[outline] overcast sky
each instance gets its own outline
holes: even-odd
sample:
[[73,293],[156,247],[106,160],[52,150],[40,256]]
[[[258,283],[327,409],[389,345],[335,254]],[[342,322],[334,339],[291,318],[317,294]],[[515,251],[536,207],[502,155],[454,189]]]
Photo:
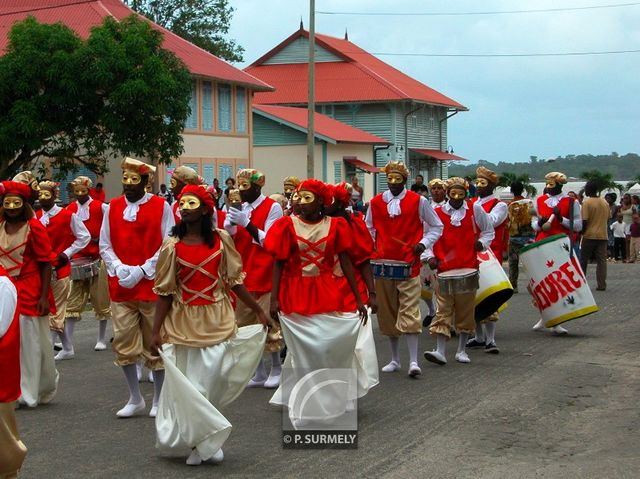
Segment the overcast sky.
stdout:
[[[528,161],[530,155],[547,158],[572,154],[640,153],[640,53],[585,56],[484,58],[378,56],[384,61],[468,107],[471,111],[459,113],[449,121],[449,143],[459,155],[474,161]],[[640,4],[626,7],[542,13],[450,16],[400,16],[316,15],[316,32],[342,37],[347,27],[350,40],[369,52],[452,54],[502,54],[640,50]],[[308,0],[230,0],[236,10],[229,35],[245,48],[245,67],[298,29],[301,16],[308,29]],[[485,12],[607,5],[632,2],[621,0],[453,0],[448,1],[316,0],[316,11],[385,12]]]

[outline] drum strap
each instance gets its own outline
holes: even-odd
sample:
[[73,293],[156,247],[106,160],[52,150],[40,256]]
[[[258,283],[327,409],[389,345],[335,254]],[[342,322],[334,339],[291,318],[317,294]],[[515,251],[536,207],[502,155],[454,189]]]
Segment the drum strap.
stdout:
[[570,248],[569,255],[572,259],[574,252],[574,247],[573,249],[574,243],[573,237],[574,231],[574,221],[573,208],[574,200],[571,196],[569,199],[569,236]]
[[[206,265],[223,252],[221,248],[197,265],[195,265],[180,258],[178,258],[179,264],[191,270],[188,273],[181,281],[183,290],[193,295],[184,302],[187,304],[199,297],[208,301],[215,301],[215,296],[204,294],[215,289],[220,279],[205,269],[204,268]],[[204,289],[194,290],[187,287],[186,284],[193,276],[197,272],[199,272],[212,280],[212,283]]]

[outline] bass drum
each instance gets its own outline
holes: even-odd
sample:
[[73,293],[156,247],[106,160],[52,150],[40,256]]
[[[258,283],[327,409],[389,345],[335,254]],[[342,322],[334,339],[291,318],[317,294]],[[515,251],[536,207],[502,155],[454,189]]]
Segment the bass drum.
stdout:
[[490,249],[485,250],[487,251],[478,252],[477,256],[479,261],[479,287],[476,294],[475,303],[475,317],[476,321],[481,321],[503,308],[508,300],[513,296],[514,291],[508,277],[501,264]]

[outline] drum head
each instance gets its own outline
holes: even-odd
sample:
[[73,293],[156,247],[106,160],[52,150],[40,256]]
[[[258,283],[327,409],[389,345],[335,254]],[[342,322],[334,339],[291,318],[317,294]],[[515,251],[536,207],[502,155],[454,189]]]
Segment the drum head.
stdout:
[[475,308],[475,321],[481,321],[498,311],[500,307],[512,297],[514,293],[514,289],[503,289],[505,290],[498,291],[481,301]]
[[444,278],[461,278],[477,274],[478,270],[470,268],[458,268],[460,269],[455,269],[440,273],[438,273],[438,276]]

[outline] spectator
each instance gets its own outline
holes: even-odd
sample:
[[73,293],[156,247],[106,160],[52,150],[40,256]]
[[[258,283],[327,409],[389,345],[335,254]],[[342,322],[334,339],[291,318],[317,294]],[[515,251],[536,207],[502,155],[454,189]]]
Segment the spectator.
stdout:
[[614,260],[621,260],[626,261],[626,251],[625,247],[626,233],[626,228],[623,222],[623,216],[619,213],[617,216],[617,221],[611,224],[610,228],[613,233],[614,239],[614,243],[613,256]]
[[632,215],[637,212],[637,208],[633,205],[631,195],[627,193],[623,195],[623,196],[619,210],[619,213],[622,214],[626,234],[625,239],[625,250],[626,258],[630,258],[630,236],[629,229],[632,222]]
[[230,177],[225,180],[226,189],[224,191],[224,204],[228,209],[229,205],[229,200],[228,196],[230,191],[235,188],[235,178]]
[[607,193],[604,197],[608,204],[610,209],[608,224],[608,255],[610,259],[614,259],[615,256],[614,251],[614,241],[613,232],[611,226],[616,220],[619,207],[615,204],[618,196],[614,193]]
[[421,195],[422,196],[427,197],[429,192],[427,187],[424,183],[424,179],[423,175],[419,174],[415,177],[415,182],[411,185],[411,191],[415,192]]
[[630,255],[628,261],[630,263],[635,263],[638,259],[638,255],[640,252],[640,213],[634,213],[632,217],[633,222],[630,226]]
[[161,184],[160,187],[160,191],[156,194],[159,196],[164,198],[169,204],[173,204],[173,197],[171,193],[167,188],[165,184]]
[[596,183],[590,180],[585,184],[585,193],[587,197],[583,202],[581,212],[583,223],[580,262],[584,273],[586,274],[589,261],[592,255],[595,255],[596,265],[597,290],[604,291],[606,288],[606,283],[607,267],[606,263],[608,238],[607,227],[609,215],[609,205],[604,199],[599,197],[598,191]]
[[352,203],[354,211],[362,211],[364,206],[364,194],[362,186],[360,186],[357,176],[353,175],[351,180],[352,188]]
[[468,197],[472,198],[476,196],[476,188],[475,183],[473,180],[469,175],[464,178],[468,184],[469,188]]
[[89,196],[93,199],[104,203],[105,201],[106,194],[104,190],[103,189],[103,184],[99,182],[100,183],[97,183],[95,187],[90,189],[89,194]]
[[213,181],[213,187],[216,193],[216,208],[221,210],[224,203],[224,201],[223,192],[219,185],[219,181],[216,177]]

